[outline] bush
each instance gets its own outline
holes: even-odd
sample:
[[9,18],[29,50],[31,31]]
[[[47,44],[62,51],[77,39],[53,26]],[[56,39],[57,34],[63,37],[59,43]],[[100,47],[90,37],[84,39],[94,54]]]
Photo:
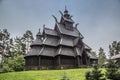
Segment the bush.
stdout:
[[2,73],[9,72],[15,71],[11,68],[10,68],[8,64],[4,64],[3,68],[1,70]]
[[24,69],[25,61],[23,55],[19,55],[21,56],[17,56],[14,60],[13,63],[14,63],[12,67],[14,71],[23,71]]
[[14,59],[9,59],[4,63],[2,68],[1,71],[1,72],[5,73],[6,72],[19,71],[20,71],[24,70],[24,66],[25,62],[24,57],[23,55],[16,55],[18,56],[14,57]]
[[90,71],[86,72],[86,76],[85,74],[86,80],[106,80],[103,76],[105,75],[101,73],[101,69],[100,71],[97,65],[94,65],[94,67],[92,71]]
[[118,70],[118,65],[116,64],[114,60],[109,60],[107,65],[106,72],[107,70],[106,75],[106,77],[111,80],[120,80],[120,72],[118,71],[119,69]]

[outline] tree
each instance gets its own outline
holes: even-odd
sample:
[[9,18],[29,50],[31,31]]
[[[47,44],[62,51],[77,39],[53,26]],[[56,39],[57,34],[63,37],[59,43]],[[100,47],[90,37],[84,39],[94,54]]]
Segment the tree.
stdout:
[[30,44],[32,43],[34,38],[33,39],[33,35],[31,31],[29,30],[27,30],[23,35],[23,37],[21,38],[23,42],[23,44],[25,44],[26,51],[24,52],[27,53],[28,52],[30,48]]
[[105,62],[106,62],[106,56],[104,50],[105,49],[100,48],[99,50],[98,59],[98,63],[99,67],[103,67]]
[[109,49],[110,57],[115,55],[120,54],[120,40],[119,42],[115,41],[114,40],[110,46],[109,44]]
[[14,47],[13,54],[15,55],[20,54],[24,55],[26,52],[25,53],[26,49],[26,45],[23,43],[22,38],[23,37],[17,37],[15,38]]
[[3,65],[3,64],[11,54],[10,50],[11,46],[10,43],[11,45],[10,33],[6,30],[8,29],[2,29],[4,30],[0,30],[0,53],[2,57],[1,61],[1,65]]
[[110,59],[109,61],[108,59],[108,62],[106,70],[106,77],[111,80],[120,80],[120,73],[118,67],[118,66],[115,62],[115,61]]
[[[18,37],[14,38],[15,39],[10,38],[10,33],[6,30],[8,29],[3,29],[2,31],[0,28],[0,58],[2,58],[2,62],[1,60],[0,63],[0,67],[1,67],[0,69],[2,69],[2,72],[18,71],[19,71],[23,70],[25,62],[24,58],[25,52],[26,54],[29,49],[29,47],[33,40],[33,35],[31,31],[29,30],[26,31],[25,34],[24,33],[22,37]],[[1,56],[2,54],[2,57]]]
[[101,73],[101,69],[100,71],[98,67],[95,63],[93,70],[91,71],[86,72],[85,78],[87,79],[85,80],[107,80],[104,78],[104,74]]

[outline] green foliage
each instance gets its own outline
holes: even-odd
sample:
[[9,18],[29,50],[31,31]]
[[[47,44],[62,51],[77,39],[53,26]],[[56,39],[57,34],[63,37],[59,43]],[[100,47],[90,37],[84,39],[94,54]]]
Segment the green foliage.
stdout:
[[98,63],[99,67],[103,67],[105,62],[106,62],[106,56],[104,50],[105,49],[100,48],[99,50]]
[[106,75],[106,77],[111,80],[120,80],[120,72],[118,70],[118,66],[115,62],[114,60],[109,60],[107,65],[106,72],[107,70]]
[[86,73],[85,77],[86,79],[87,80],[91,80],[91,72],[89,71],[87,72]]
[[24,68],[25,63],[24,56],[23,55],[19,55],[18,57],[17,55],[13,61],[13,66],[12,67],[14,71],[22,71]]
[[8,72],[12,72],[14,70],[8,66],[10,65],[8,64],[4,64],[1,70],[1,73]]
[[101,69],[100,71],[97,65],[94,65],[94,69],[91,71],[86,72],[86,76],[85,74],[86,80],[107,80],[104,78],[104,74],[101,73]]
[[2,70],[2,72],[7,72],[18,71],[22,71],[24,68],[25,61],[23,55],[18,55],[13,58],[15,59],[10,59],[6,61],[3,65]]
[[109,50],[110,56],[114,56],[115,55],[120,54],[120,40],[119,42],[115,41],[114,40],[110,46],[109,44]]
[[6,29],[1,30],[0,28],[0,56],[2,59],[0,61],[0,72],[8,72],[15,71],[19,71],[23,70],[23,69],[25,62],[23,55],[26,54],[29,49],[29,46],[33,40],[34,39],[33,36],[32,32],[29,30],[26,31],[25,34],[24,33],[22,37],[18,37],[14,38],[15,39],[10,38],[10,33],[6,30],[8,29]]
[[27,30],[23,35],[22,39],[21,37],[23,45],[21,46],[24,46],[23,51],[25,48],[25,52],[26,54],[29,50],[30,49],[30,45],[33,41],[34,40],[32,32],[29,30]]

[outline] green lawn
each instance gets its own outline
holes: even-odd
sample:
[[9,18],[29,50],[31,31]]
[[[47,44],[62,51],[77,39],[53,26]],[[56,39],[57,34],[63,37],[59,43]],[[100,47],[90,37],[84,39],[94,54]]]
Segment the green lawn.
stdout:
[[60,70],[46,70],[32,71],[28,71],[16,72],[12,72],[1,74],[0,75],[0,80],[59,80],[63,77],[64,71],[69,79],[70,77],[70,80],[85,80],[85,75],[86,71],[92,70],[90,68],[86,69],[84,68],[80,68],[82,69],[74,69]]

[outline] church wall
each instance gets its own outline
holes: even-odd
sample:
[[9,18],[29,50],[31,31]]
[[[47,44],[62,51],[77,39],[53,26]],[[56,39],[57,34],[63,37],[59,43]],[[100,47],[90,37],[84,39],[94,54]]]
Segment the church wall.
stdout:
[[76,67],[79,67],[77,68],[81,67],[82,64],[83,66],[82,57],[80,56],[76,56],[75,61],[76,61],[75,63]]
[[82,61],[83,65],[87,65],[87,55],[84,51],[82,54]]
[[45,56],[41,56],[41,58],[40,65],[41,69],[53,69],[54,67],[54,58],[52,57]]
[[64,68],[62,69],[67,68],[74,68],[75,66],[75,58],[70,56],[65,56],[61,55],[60,57],[61,63],[61,68]]
[[26,57],[25,64],[26,67],[25,70],[34,70],[38,69],[38,65],[39,61],[38,63],[38,57],[36,56],[28,56],[30,57]]

